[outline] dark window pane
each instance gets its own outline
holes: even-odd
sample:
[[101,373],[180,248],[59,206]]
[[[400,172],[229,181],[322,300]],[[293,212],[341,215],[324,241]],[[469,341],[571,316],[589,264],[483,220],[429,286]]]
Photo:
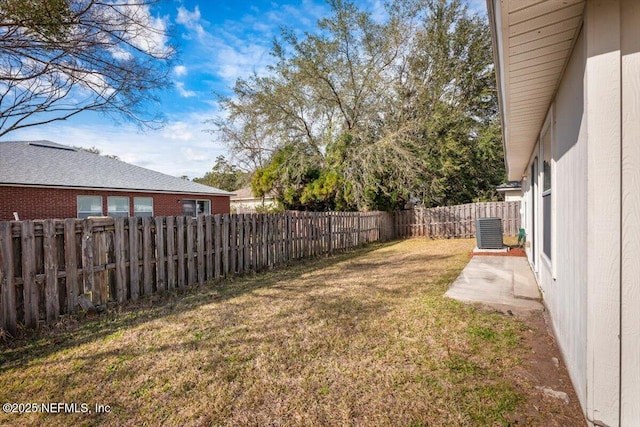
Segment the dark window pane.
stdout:
[[551,259],[551,220],[552,222],[551,213],[551,193],[543,197],[543,251],[548,258]]
[[182,214],[185,216],[189,216],[193,217],[196,216],[196,201],[194,200],[182,200]]

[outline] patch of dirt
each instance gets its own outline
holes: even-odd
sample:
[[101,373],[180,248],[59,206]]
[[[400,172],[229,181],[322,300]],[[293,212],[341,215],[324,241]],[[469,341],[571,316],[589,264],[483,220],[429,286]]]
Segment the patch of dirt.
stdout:
[[495,252],[471,252],[469,255],[470,258],[474,256],[497,256],[520,257],[526,257],[526,253],[524,249],[516,247],[512,247],[506,252],[497,253]]
[[[525,323],[528,328],[525,333],[525,339],[524,346],[529,349],[522,363],[514,373],[522,390],[527,395],[527,402],[521,406],[521,411],[513,414],[510,420],[510,426],[555,426],[562,427],[585,426],[586,424],[578,399],[559,350],[550,329],[550,320],[546,312],[530,314],[519,319]],[[546,394],[544,388],[550,389],[556,392],[565,392],[569,400],[568,404],[563,400]]]

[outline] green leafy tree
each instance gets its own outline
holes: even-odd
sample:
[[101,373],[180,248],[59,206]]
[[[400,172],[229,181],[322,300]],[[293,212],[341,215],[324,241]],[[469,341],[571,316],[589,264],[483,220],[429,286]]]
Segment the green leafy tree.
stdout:
[[204,177],[194,178],[193,181],[199,183],[227,191],[233,191],[239,189],[248,183],[248,174],[226,160],[224,156],[221,155],[216,158],[216,162],[211,171],[206,173]]
[[271,51],[276,60],[266,75],[237,80],[232,97],[218,99],[227,116],[214,122],[215,131],[224,135],[234,153],[254,161],[256,172],[252,183],[256,192],[275,192],[287,208],[320,210],[327,209],[396,209],[417,198],[429,206],[461,203],[490,197],[504,175],[489,30],[483,19],[469,14],[464,3],[457,0],[400,0],[388,5],[388,20],[380,23],[348,1],[331,0],[332,17],[318,21],[318,31],[300,38],[286,29]]

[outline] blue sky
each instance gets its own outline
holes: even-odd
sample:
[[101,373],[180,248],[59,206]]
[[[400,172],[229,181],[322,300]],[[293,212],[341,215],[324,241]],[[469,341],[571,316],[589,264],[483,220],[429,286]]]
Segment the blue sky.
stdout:
[[[230,157],[226,147],[205,130],[212,127],[204,122],[223,113],[218,110],[213,93],[229,94],[237,78],[263,72],[271,60],[269,53],[273,38],[279,35],[282,25],[300,32],[312,31],[317,20],[329,14],[329,8],[324,0],[270,1],[263,0],[253,1],[240,0],[226,1],[164,0],[152,13],[166,22],[172,29],[172,38],[178,49],[178,62],[172,71],[173,88],[162,93],[160,108],[166,119],[166,124],[162,129],[141,131],[133,124],[117,123],[99,114],[87,112],[68,120],[12,132],[5,136],[4,140],[25,140],[46,139],[69,145],[98,148],[105,154],[117,155],[121,160],[176,176],[186,175],[190,178],[205,175],[220,154]],[[375,16],[383,17],[383,0],[361,0],[357,2]],[[469,0],[472,10],[484,10],[485,0]]]

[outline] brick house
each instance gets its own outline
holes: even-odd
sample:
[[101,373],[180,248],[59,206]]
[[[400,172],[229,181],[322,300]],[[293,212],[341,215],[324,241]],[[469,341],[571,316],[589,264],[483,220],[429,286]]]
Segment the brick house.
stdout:
[[0,220],[14,220],[16,213],[20,220],[56,218],[85,218],[89,216],[168,216],[229,213],[231,193],[133,165],[114,159],[48,141],[0,141]]

